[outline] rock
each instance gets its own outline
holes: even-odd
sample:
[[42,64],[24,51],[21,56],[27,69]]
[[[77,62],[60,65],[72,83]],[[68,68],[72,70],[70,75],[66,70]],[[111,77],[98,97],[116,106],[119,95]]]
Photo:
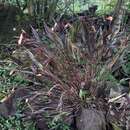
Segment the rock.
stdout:
[[8,117],[8,110],[5,103],[0,102],[0,116],[7,117]]
[[105,117],[102,111],[99,111],[95,109],[83,109],[81,113],[80,117],[78,117],[76,123],[77,121],[77,126],[78,130],[106,130],[106,126]]
[[21,101],[22,100],[27,98],[25,97],[29,97],[31,94],[30,90],[31,92],[31,90],[27,88],[18,88],[20,89],[16,89],[13,93],[6,97],[1,101],[0,102],[0,115],[6,117],[8,117],[15,114],[16,112],[17,105],[17,101]]

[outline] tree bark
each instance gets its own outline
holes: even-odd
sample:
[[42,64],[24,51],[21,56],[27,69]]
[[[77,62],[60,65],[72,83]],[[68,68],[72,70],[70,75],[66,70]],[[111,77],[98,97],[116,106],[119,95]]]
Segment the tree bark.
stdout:
[[112,32],[111,39],[114,39],[119,32],[120,32],[122,23],[123,22],[123,18],[125,14],[125,11],[126,7],[125,6],[126,0],[118,0],[115,8],[114,14],[113,18],[114,17],[113,25],[112,28]]

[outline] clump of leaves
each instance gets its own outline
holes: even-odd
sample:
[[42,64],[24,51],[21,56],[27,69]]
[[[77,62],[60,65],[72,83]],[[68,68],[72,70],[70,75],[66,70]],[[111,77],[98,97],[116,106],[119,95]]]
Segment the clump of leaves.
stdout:
[[24,130],[22,129],[27,130],[37,130],[35,128],[35,124],[32,122],[26,122],[22,121],[21,117],[18,115],[10,117],[8,119],[3,117],[0,117],[0,129],[3,130],[15,130],[13,129],[18,130]]
[[[32,29],[33,36],[28,36],[27,32],[22,32],[19,39],[18,44],[20,48],[17,50],[26,56],[17,57],[19,58],[23,64],[21,66],[32,74],[38,79],[42,81],[46,80],[51,81],[52,87],[46,92],[41,92],[32,98],[28,99],[31,110],[33,114],[38,112],[41,114],[44,110],[48,112],[50,117],[54,117],[62,112],[66,112],[70,114],[63,119],[64,121],[68,118],[72,118],[73,112],[78,113],[81,108],[99,98],[97,95],[98,85],[101,81],[117,82],[116,81],[110,72],[113,66],[117,60],[120,56],[122,52],[125,47],[126,43],[121,43],[121,47],[119,48],[119,52],[114,55],[111,50],[109,46],[106,46],[108,41],[106,36],[108,33],[103,35],[106,31],[103,32],[98,30],[94,26],[92,21],[88,19],[84,19],[80,21],[80,27],[78,28],[79,32],[74,33],[71,37],[69,32],[64,37],[65,40],[63,40],[58,33],[53,31],[45,24],[44,29],[43,35],[48,37],[50,43],[54,45],[51,49],[46,45],[42,43],[42,41],[39,36],[38,32],[33,28]],[[60,128],[57,122],[52,123],[52,127],[55,126],[54,129]],[[104,102],[105,98],[102,101],[102,106],[108,102]],[[26,61],[29,62],[29,64],[26,64]],[[97,102],[94,104],[98,106]],[[78,35],[80,37],[75,37]],[[107,74],[103,77],[103,76],[104,74]],[[75,29],[74,28],[69,29]]]

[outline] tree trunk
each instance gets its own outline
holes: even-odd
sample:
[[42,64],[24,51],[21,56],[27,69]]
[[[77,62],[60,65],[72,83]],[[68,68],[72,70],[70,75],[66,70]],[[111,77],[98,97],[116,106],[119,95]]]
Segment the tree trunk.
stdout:
[[120,32],[122,23],[123,22],[123,18],[125,14],[125,11],[126,7],[125,6],[126,0],[118,0],[116,6],[114,13],[114,19],[112,28],[112,32],[111,39],[114,39],[119,32]]

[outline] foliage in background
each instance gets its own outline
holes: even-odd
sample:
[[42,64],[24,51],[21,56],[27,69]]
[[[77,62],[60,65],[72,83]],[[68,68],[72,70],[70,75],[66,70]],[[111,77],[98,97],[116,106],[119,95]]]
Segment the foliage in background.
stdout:
[[71,14],[71,15],[77,12],[82,12],[80,11],[86,10],[93,5],[98,5],[98,11],[97,13],[101,15],[104,14],[112,12],[117,1],[118,0],[95,0],[86,0],[88,1],[82,0],[46,0],[10,0],[4,0],[5,3],[9,3],[15,5],[20,9],[21,13],[21,14],[18,15],[17,18],[18,21],[25,21],[33,17],[36,23],[38,28],[40,28],[43,24],[43,22],[46,22],[50,24],[50,23],[54,23],[54,19],[58,19],[64,14]]

